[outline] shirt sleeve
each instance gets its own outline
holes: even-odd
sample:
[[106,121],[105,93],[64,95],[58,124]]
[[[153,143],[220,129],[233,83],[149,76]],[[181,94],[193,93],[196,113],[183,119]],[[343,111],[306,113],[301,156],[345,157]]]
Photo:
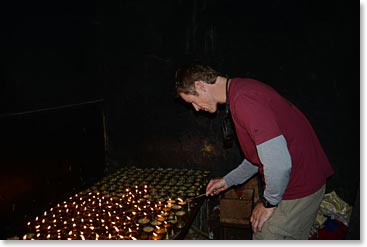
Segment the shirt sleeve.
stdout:
[[276,205],[281,201],[282,197],[287,186],[289,181],[292,164],[291,159],[287,145],[287,143],[283,135],[280,135],[257,146],[258,155],[260,160],[263,165],[264,169],[264,175],[266,187],[264,192],[264,196],[271,204]]
[[258,172],[258,166],[251,164],[248,160],[244,159],[241,164],[226,175],[225,174],[224,179],[228,187],[230,187],[234,185],[241,184],[248,180],[250,178],[256,173]]

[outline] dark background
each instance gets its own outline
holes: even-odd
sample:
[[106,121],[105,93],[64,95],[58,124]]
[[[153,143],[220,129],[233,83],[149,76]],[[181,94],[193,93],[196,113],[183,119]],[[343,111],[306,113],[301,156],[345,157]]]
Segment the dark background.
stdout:
[[[34,160],[48,160],[47,166],[58,172],[71,164],[60,160],[70,160],[70,154],[79,149],[80,156],[72,158],[76,168],[68,172],[70,176],[84,177],[84,179],[64,179],[61,171],[56,179],[46,173],[42,176],[63,181],[60,185],[69,190],[68,182],[78,186],[85,185],[87,174],[96,180],[123,165],[132,165],[144,167],[170,167],[203,169],[212,171],[212,176],[221,176],[237,166],[242,160],[242,154],[236,142],[231,149],[223,147],[220,125],[221,111],[213,115],[197,112],[174,96],[174,72],[179,65],[190,62],[203,62],[232,77],[244,76],[255,78],[272,86],[302,110],[312,123],[336,173],[328,182],[327,192],[334,190],[346,202],[354,204],[359,187],[360,171],[360,137],[359,98],[360,94],[359,47],[359,6],[351,1],[300,1],[280,0],[271,1],[221,0],[189,0],[151,1],[122,0],[118,1],[7,1],[1,4],[0,106],[2,143],[3,160],[0,173],[11,172],[17,177],[17,170],[26,167],[37,171]],[[37,150],[66,150],[59,159]],[[3,205],[14,204],[16,200],[11,200],[2,194],[0,198]],[[40,180],[35,171],[29,180]],[[105,151],[104,163],[100,153],[91,150]],[[2,187],[6,189],[9,184],[3,180]],[[8,142],[15,144],[9,148]]]

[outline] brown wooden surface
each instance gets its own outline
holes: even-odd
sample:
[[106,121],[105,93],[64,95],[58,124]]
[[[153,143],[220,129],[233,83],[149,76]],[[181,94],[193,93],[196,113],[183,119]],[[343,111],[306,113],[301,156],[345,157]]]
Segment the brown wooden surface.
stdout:
[[251,215],[253,203],[253,189],[246,189],[240,192],[242,193],[239,195],[233,190],[228,190],[220,200],[220,223],[237,224],[245,224],[243,225],[249,224],[249,220]]

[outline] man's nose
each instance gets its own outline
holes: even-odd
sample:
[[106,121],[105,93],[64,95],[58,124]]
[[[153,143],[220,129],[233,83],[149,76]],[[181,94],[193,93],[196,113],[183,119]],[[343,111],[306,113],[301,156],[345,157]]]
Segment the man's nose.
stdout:
[[199,111],[201,109],[194,103],[192,103],[192,104],[196,111]]

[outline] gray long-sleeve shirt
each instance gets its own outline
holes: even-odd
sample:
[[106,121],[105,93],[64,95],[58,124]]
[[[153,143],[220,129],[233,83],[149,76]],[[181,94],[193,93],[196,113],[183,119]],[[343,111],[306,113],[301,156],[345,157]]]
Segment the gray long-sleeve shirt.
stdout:
[[[288,183],[292,165],[291,159],[287,145],[287,143],[283,135],[280,135],[257,146],[257,150],[259,158],[264,168],[264,174],[266,186],[264,193],[264,197],[273,205],[277,205],[281,200]],[[236,168],[223,177],[228,187],[243,183],[253,176],[258,171],[258,167],[250,163],[248,160],[244,159],[242,163]]]

